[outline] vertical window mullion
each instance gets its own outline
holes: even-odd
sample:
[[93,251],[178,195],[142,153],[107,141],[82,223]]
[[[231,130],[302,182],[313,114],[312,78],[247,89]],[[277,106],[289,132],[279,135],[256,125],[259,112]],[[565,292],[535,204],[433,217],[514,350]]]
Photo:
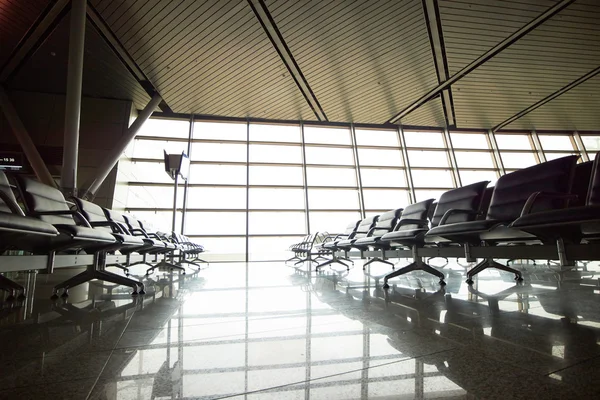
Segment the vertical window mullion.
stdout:
[[506,173],[502,160],[498,147],[494,132],[490,129],[488,132],[488,142],[493,153],[493,158],[494,162],[500,177]]
[[443,134],[443,138],[445,145],[447,154],[452,171],[453,183],[455,188],[462,187],[462,184],[454,151],[450,134],[447,128],[444,128]]
[[[180,233],[183,235],[185,234],[185,223],[187,210],[188,190],[189,183],[191,176],[191,166],[188,172],[188,176],[184,184],[183,204],[182,211],[182,217]],[[193,137],[194,127],[194,114],[190,114],[190,122],[188,139],[187,148],[187,155],[189,160],[191,161],[191,142]]]
[[529,135],[532,146],[534,148],[537,161],[540,163],[546,162],[546,159],[545,154],[538,135],[536,131],[534,130],[535,131],[531,131]]
[[308,234],[311,232],[310,229],[309,201],[308,196],[307,168],[306,165],[306,151],[304,129],[304,123],[301,123],[300,126],[301,131],[302,149],[302,162],[303,180],[305,207],[306,233]]
[[249,170],[250,162],[250,123],[247,119],[246,126],[247,124],[246,141],[246,207],[245,212],[246,216],[245,245],[245,256],[246,264],[249,260],[249,200],[250,202],[249,196],[250,182],[249,184],[250,176],[250,168]]
[[399,142],[401,147],[401,151],[405,168],[404,169],[407,183],[409,190],[410,203],[416,203],[416,195],[413,181],[412,176],[406,143],[402,127],[398,125],[397,131]]
[[350,131],[353,151],[355,168],[358,186],[359,204],[360,209],[362,218],[366,218],[365,209],[363,191],[359,158],[357,145],[356,140],[355,129],[354,124],[350,124]]
[[574,131],[570,139],[574,142],[575,146],[578,150],[581,155],[583,161],[585,162],[590,161],[589,155],[584,145],[580,135],[578,131]]

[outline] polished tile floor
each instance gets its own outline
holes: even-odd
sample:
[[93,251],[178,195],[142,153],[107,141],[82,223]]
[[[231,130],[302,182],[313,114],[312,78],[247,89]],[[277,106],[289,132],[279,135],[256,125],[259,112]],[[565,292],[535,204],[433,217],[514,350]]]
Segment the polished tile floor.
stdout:
[[526,283],[516,286],[511,276],[491,270],[481,274],[471,289],[464,282],[464,268],[455,263],[444,267],[448,284],[442,291],[435,280],[419,272],[395,279],[387,292],[379,284],[388,267],[375,264],[363,272],[359,262],[350,270],[325,269],[322,273],[311,272],[307,264],[294,269],[280,262],[215,264],[194,274],[191,270],[184,276],[159,272],[150,278],[148,295],[133,300],[125,290],[93,283],[73,289],[67,301],[50,302],[51,286],[78,271],[58,270],[52,275],[17,275],[36,288],[21,305],[2,304],[0,319],[0,399],[221,399],[430,399],[583,399],[600,397],[600,267],[592,265],[561,275],[546,265],[524,265]]

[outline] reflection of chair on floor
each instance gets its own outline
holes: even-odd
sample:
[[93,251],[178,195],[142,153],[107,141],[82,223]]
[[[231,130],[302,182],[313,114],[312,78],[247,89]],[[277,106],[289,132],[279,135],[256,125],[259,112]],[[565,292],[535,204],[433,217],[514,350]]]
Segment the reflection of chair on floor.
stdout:
[[180,397],[182,393],[182,368],[179,361],[175,361],[172,368],[169,367],[169,361],[165,360],[161,366],[154,379],[152,390],[151,399],[162,398],[171,398],[175,399]]
[[527,295],[531,290],[531,284],[524,284],[517,282],[512,286],[494,294],[489,294],[482,292],[470,285],[468,285],[468,290],[470,294],[477,296],[487,301],[491,313],[495,314],[499,312],[499,301],[500,301],[514,294],[518,296],[517,302],[521,305],[520,309],[527,309],[529,308],[527,300],[523,299],[522,295]]

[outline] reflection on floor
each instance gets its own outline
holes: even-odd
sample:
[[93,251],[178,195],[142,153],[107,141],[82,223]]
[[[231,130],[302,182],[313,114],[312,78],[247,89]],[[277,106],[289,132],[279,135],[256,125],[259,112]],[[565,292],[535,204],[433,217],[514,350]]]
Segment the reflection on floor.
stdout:
[[93,283],[71,290],[69,300],[49,301],[52,285],[77,271],[60,270],[54,275],[22,275],[14,277],[35,289],[24,303],[16,305],[2,303],[0,319],[0,389],[0,398],[15,399],[40,398],[69,399],[210,399],[223,398],[256,399],[422,399],[426,398],[467,399],[555,398],[566,399],[599,398],[600,384],[596,374],[600,365],[600,267],[589,265],[561,275],[548,266],[521,265],[526,272],[524,285],[516,285],[509,274],[485,270],[471,288],[464,283],[464,269],[456,263],[444,267],[448,285],[441,291],[435,279],[417,273],[392,280],[388,292],[381,289],[382,276],[388,272],[387,266],[374,264],[364,272],[358,263],[351,271],[330,269],[317,274],[306,265],[295,269],[276,263],[219,264],[187,276],[158,272],[147,283],[148,295],[134,299],[125,290]]

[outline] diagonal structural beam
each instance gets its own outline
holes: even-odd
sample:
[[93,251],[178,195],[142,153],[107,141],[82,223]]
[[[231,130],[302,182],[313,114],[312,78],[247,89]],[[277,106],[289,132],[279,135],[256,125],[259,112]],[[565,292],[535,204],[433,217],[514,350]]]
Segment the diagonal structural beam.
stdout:
[[40,16],[29,29],[13,51],[9,58],[1,68],[0,77],[0,82],[7,82],[16,72],[38,48],[52,32],[69,10],[69,0],[58,0],[53,2],[44,10]]
[[[441,21],[438,4],[438,0],[422,0],[425,20],[427,27],[431,48],[439,84],[441,84],[448,80],[450,76],[448,66],[445,48]],[[451,90],[450,87],[441,91],[441,98],[445,116],[446,126],[450,127],[455,126],[454,108]]]
[[391,118],[387,123],[396,123],[409,114],[441,93],[452,85],[495,56],[507,48],[555,15],[574,2],[576,0],[562,0],[528,23],[519,29],[473,61],[447,80],[431,90],[400,112]]
[[[128,52],[98,11],[88,1],[87,8],[87,14],[88,18],[98,33],[132,75],[139,83],[151,99],[155,93],[159,93],[157,89],[151,82],[139,66]],[[163,112],[172,113],[173,111],[163,99],[158,106]]]
[[495,132],[533,111],[558,97],[581,84],[595,76],[600,73],[600,66],[599,66],[577,79],[568,84],[542,99],[516,114],[492,128],[492,131]]
[[264,30],[296,84],[319,121],[328,121],[326,114],[321,106],[294,58],[281,33],[276,25],[263,0],[247,0],[255,15],[261,24]]

